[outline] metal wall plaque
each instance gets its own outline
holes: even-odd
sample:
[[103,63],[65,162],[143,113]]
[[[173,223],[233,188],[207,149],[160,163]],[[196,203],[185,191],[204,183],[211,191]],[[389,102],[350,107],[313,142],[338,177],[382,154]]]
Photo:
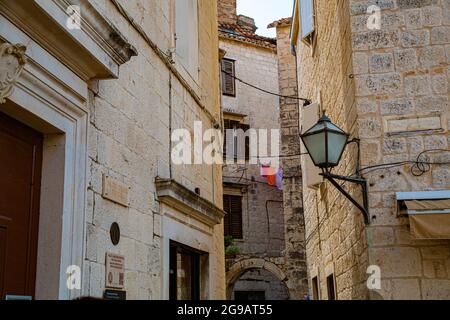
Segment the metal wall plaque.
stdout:
[[105,290],[104,293],[103,298],[106,300],[126,300],[126,291],[114,290]]
[[5,300],[8,301],[29,301],[33,300],[32,296],[26,296],[10,295],[6,295]]
[[110,230],[110,239],[114,246],[116,246],[119,244],[121,235],[120,229],[119,225],[115,222],[111,225]]
[[112,253],[106,253],[106,283],[105,287],[109,289],[114,289],[123,290],[125,286],[125,256],[119,255]]

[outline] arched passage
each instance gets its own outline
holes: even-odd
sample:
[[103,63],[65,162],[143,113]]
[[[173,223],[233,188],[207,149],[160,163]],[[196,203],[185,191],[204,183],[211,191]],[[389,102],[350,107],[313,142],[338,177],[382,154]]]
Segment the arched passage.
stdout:
[[287,286],[286,283],[287,278],[285,274],[278,266],[271,262],[263,259],[256,258],[254,259],[247,259],[239,261],[235,263],[231,266],[227,272],[227,298],[231,299],[235,283],[245,274],[250,271],[259,270],[264,270],[268,272],[276,278],[284,287],[289,297],[292,296],[291,295]]

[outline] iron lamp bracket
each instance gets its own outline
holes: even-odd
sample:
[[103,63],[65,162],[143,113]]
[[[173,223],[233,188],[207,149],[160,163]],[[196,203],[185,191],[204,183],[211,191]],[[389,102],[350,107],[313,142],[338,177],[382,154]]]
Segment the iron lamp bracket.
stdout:
[[[326,179],[337,189],[362,212],[364,219],[365,224],[368,225],[370,224],[369,212],[368,189],[368,185],[367,180],[361,177],[357,178],[345,177],[346,176],[336,175],[331,173],[327,171],[325,171],[319,175],[323,176]],[[347,192],[336,180],[343,181],[353,183],[360,185],[362,189],[363,199],[363,203],[362,205]]]

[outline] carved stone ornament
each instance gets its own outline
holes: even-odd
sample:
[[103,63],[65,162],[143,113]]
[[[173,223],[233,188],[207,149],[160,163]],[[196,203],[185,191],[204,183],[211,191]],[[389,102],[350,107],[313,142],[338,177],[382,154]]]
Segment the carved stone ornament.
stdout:
[[0,104],[6,103],[6,98],[12,94],[14,86],[24,68],[27,61],[25,54],[26,50],[26,46],[21,44],[12,45],[12,44],[5,43],[0,45]]

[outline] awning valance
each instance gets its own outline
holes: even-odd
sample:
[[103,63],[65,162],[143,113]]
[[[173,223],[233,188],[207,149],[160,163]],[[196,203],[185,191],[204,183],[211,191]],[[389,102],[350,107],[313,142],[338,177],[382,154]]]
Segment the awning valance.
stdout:
[[450,199],[444,199],[442,200],[419,200],[405,201],[405,204],[408,210],[408,214],[415,214],[436,213],[442,213],[442,211],[448,211],[450,214]]
[[418,239],[450,239],[450,192],[444,191],[430,191],[427,192],[398,193],[397,197],[399,212],[402,215],[408,215],[410,222],[410,228],[413,238]]

